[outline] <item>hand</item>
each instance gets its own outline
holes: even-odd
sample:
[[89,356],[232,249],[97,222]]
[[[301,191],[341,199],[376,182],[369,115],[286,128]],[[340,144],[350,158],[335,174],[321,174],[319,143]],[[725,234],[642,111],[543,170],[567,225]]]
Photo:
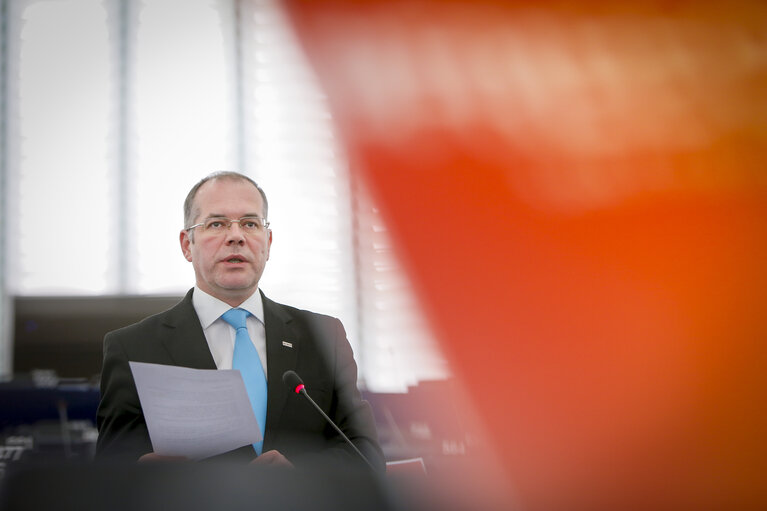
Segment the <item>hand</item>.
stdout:
[[293,464],[283,455],[278,450],[271,450],[263,453],[252,461],[251,461],[250,465],[273,465],[294,468]]
[[188,458],[181,456],[169,456],[161,455],[151,452],[141,456],[138,460],[139,463],[145,463],[168,462],[173,462],[184,461]]

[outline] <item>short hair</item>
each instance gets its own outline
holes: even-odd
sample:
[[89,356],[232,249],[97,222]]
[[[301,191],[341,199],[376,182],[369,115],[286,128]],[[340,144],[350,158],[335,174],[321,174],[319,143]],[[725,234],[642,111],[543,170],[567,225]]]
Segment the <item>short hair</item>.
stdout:
[[263,201],[263,211],[264,219],[268,219],[268,203],[266,195],[264,191],[254,180],[247,176],[237,172],[229,171],[218,171],[210,174],[202,179],[193,186],[189,192],[184,202],[184,228],[187,229],[192,225],[193,219],[193,213],[194,201],[197,193],[202,185],[209,181],[217,179],[224,179],[245,181],[251,183],[259,192]]

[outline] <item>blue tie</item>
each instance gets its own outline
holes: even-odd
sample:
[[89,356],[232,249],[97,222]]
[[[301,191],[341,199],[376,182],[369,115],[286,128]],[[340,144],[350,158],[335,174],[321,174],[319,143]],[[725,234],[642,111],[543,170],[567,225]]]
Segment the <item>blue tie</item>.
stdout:
[[[265,426],[267,403],[267,382],[258,353],[249,336],[246,324],[246,318],[251,314],[247,311],[242,309],[231,309],[225,313],[221,317],[236,330],[235,341],[232,363],[232,368],[240,371],[245,384],[246,390],[259,425],[261,430],[262,440],[265,430]],[[262,454],[263,441],[252,444],[257,454]]]

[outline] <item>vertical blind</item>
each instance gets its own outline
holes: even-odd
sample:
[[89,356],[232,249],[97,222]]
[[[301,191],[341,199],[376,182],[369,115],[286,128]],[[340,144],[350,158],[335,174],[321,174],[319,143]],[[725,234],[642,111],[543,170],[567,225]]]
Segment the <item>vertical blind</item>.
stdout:
[[18,162],[9,162],[9,173],[16,171],[17,200],[9,222],[9,241],[13,243],[10,276],[12,290],[53,293],[109,292],[109,263],[111,202],[114,195],[107,192],[110,186],[110,173],[113,162],[110,134],[114,128],[111,92],[113,85],[113,63],[111,59],[106,9],[101,3],[81,0],[68,2],[29,2],[20,12],[22,16],[18,60]]
[[194,282],[192,267],[182,257],[178,242],[184,195],[197,180],[215,170],[240,170],[257,180],[267,192],[275,242],[260,287],[273,299],[342,318],[360,365],[360,377],[371,391],[403,391],[420,380],[446,377],[448,373],[393,252],[384,223],[361,183],[351,187],[348,165],[334,131],[327,103],[278,4],[271,1],[156,0],[142,3],[125,0],[11,0],[8,61],[15,72],[9,72],[4,125],[8,127],[4,196],[8,218],[5,229],[7,291],[21,295],[183,294]]
[[237,170],[236,150],[237,142],[234,129],[235,109],[231,51],[232,44],[223,28],[227,18],[215,2],[180,0],[133,3],[140,10],[133,15],[136,26],[129,30],[128,53],[136,55],[129,67],[133,71],[128,78],[135,98],[129,99],[130,153],[135,161],[129,182],[132,186],[129,204],[132,210],[128,216],[132,232],[128,238],[136,240],[134,256],[136,276],[127,280],[131,283],[130,293],[172,293],[188,289],[194,279],[191,267],[182,257],[178,239],[183,222],[181,205],[188,191],[196,181],[215,170]]
[[240,2],[239,16],[242,62],[241,84],[244,91],[242,101],[245,166],[264,186],[269,195],[273,237],[271,257],[261,283],[263,290],[281,301],[342,318],[355,351],[359,353],[359,330],[355,313],[354,267],[352,254],[349,187],[347,170],[333,134],[332,123],[325,100],[281,11],[274,2]]

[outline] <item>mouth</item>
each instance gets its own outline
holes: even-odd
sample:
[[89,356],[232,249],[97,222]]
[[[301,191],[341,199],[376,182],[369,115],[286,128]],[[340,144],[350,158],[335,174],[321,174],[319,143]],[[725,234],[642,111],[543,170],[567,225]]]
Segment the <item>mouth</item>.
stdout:
[[244,263],[248,261],[244,258],[236,255],[223,259],[222,261],[227,263],[234,264]]

